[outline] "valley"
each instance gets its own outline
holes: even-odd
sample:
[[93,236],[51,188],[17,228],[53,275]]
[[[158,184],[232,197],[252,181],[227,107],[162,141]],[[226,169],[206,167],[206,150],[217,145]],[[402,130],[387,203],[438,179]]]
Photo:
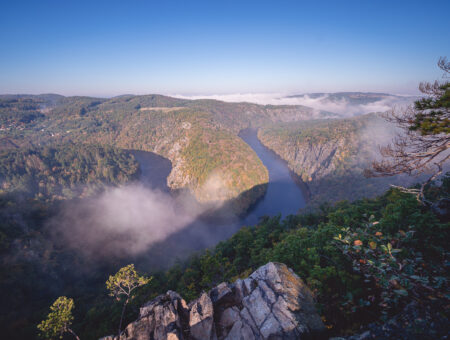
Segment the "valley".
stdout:
[[300,1],[22,1],[3,1],[0,16],[0,340],[391,340],[450,340],[450,80],[449,41],[444,32],[450,32],[450,1]]
[[[42,309],[56,295],[67,294],[80,301],[80,310],[85,312],[95,305],[106,303],[102,296],[94,303],[90,300],[101,294],[105,276],[118,266],[133,262],[141,269],[151,273],[171,268],[205,250],[214,248],[248,226],[263,224],[291,223],[300,209],[312,209],[322,203],[370,197],[381,193],[392,183],[399,183],[399,179],[366,179],[361,172],[369,164],[377,141],[387,137],[376,138],[373,127],[381,125],[377,132],[385,129],[379,117],[373,114],[341,119],[338,114],[298,105],[262,105],[247,103],[228,103],[211,100],[186,100],[156,95],[101,98],[42,95],[38,96],[0,96],[2,117],[0,135],[1,230],[0,239],[3,248],[1,286],[13,292],[4,302],[18,310],[0,321],[12,339],[34,334],[34,325],[40,317]],[[32,306],[24,310],[24,297]],[[92,315],[103,312],[90,310]],[[19,285],[14,282],[34,282]],[[50,276],[55,281],[48,285]],[[14,320],[19,322],[7,327]]]
[[449,41],[444,32],[450,32],[450,1],[318,1],[22,1],[3,1],[0,16],[0,340],[373,340],[449,340],[450,328],[450,80]]
[[[243,130],[240,135],[245,144],[263,163],[268,175],[268,183],[255,188],[249,193],[243,193],[239,199],[218,207],[214,205],[205,207],[201,202],[196,202],[193,193],[170,189],[168,182],[172,169],[171,161],[152,152],[132,150],[120,152],[118,160],[114,149],[103,155],[107,158],[96,160],[87,168],[96,168],[102,175],[104,171],[112,177],[87,178],[77,168],[85,169],[85,163],[78,164],[77,157],[85,162],[87,150],[96,157],[104,150],[98,147],[82,144],[71,153],[60,147],[43,147],[42,153],[36,153],[39,147],[25,151],[19,148],[3,150],[4,171],[4,190],[2,197],[0,215],[2,219],[1,240],[5,246],[2,258],[2,267],[7,276],[0,276],[0,286],[14,293],[2,302],[14,307],[17,313],[10,313],[8,318],[0,320],[2,325],[18,319],[30,326],[20,330],[14,326],[6,326],[9,339],[19,338],[33,333],[37,312],[55,293],[71,295],[82,301],[82,309],[92,304],[84,300],[102,290],[102,275],[111,271],[117,263],[135,262],[138,266],[152,272],[164,269],[204,249],[213,247],[218,243],[230,237],[244,226],[254,225],[265,215],[279,215],[283,217],[295,213],[305,205],[306,200],[301,189],[295,182],[285,162],[260,143],[255,130]],[[106,197],[109,205],[114,196],[104,196],[102,186],[126,186],[131,183],[131,194],[143,199],[142,192],[146,195],[158,194],[157,198],[175,206],[176,215],[162,220],[156,216],[156,211],[150,210],[148,214],[136,211],[128,222],[146,229],[126,228],[122,231],[110,229],[122,226],[112,221],[123,217],[119,210],[126,210],[133,201],[129,196],[120,193],[118,206],[113,206],[118,215],[104,208],[102,197]],[[76,174],[78,181],[69,179],[65,183],[58,179],[58,172],[50,167],[57,162],[50,155],[59,155],[63,149],[65,158],[57,164],[64,164]],[[39,177],[52,183],[52,176],[56,176],[56,184],[65,186],[65,196],[51,194],[57,189],[47,190],[39,184]],[[30,175],[38,181],[22,198],[18,196],[19,184]],[[117,252],[128,244],[135,248],[139,238],[150,238],[145,249],[138,252]],[[14,282],[25,280],[25,268],[29,268],[27,277],[33,279],[34,284],[14,285]],[[46,155],[42,163],[28,160],[29,155]],[[117,169],[122,168],[131,173],[125,182]],[[97,213],[103,219],[111,222],[108,226],[98,225]],[[239,206],[244,198],[251,207],[247,212]],[[171,232],[170,219],[181,220]],[[138,209],[149,209],[151,201],[145,201]],[[161,213],[169,216],[173,213],[160,205]],[[10,172],[7,162],[10,158],[16,160]],[[167,229],[167,235],[161,238],[159,228]],[[45,284],[50,276],[55,278],[53,285]],[[23,310],[24,298],[28,299],[27,311]],[[108,164],[105,171],[96,164]],[[134,189],[137,183],[147,189]],[[44,173],[49,166],[52,175]],[[17,171],[17,163],[25,170]],[[91,181],[98,186],[92,189]],[[17,155],[25,157],[23,162]],[[145,217],[145,223],[138,222]],[[255,191],[258,199],[254,202]]]
[[[370,125],[380,126],[379,119],[372,115],[363,115],[353,119],[336,118],[340,115],[299,105],[262,105],[247,103],[229,103],[206,99],[188,100],[157,95],[137,96],[120,96],[109,99],[84,97],[64,97],[56,95],[34,96],[0,96],[0,112],[4,112],[0,135],[0,149],[29,148],[70,143],[81,144],[108,145],[127,150],[139,150],[153,152],[170,160],[173,166],[166,182],[171,190],[187,190],[201,203],[212,205],[240,197],[239,210],[244,211],[264,193],[260,190],[250,193],[252,188],[263,186],[268,180],[267,170],[255,153],[238,135],[241,130],[248,128],[259,129],[258,136],[264,145],[275,151],[310,186],[311,195],[321,202],[334,195],[324,195],[323,188],[332,185],[339,194],[331,200],[356,199],[367,193],[372,196],[381,193],[387,186],[378,186],[376,181],[362,177],[361,172],[377,152],[376,148],[387,134],[365,140]],[[360,194],[349,193],[345,185],[338,182],[357,176],[359,182],[368,184]],[[358,93],[358,103],[373,103],[388,96]],[[347,98],[351,104],[356,94],[339,94],[339,101]]]
[[[276,121],[288,121],[308,119],[314,114],[314,110],[304,107],[268,107],[245,103],[233,104],[206,100],[190,101],[155,95],[143,96],[121,96],[110,100],[82,97],[69,97],[47,96],[3,98],[3,110],[16,113],[2,127],[1,137],[3,147],[20,146],[26,147],[67,143],[84,143],[110,145],[125,149],[150,151],[167,158],[172,162],[172,170],[168,178],[168,185],[172,190],[187,189],[201,202],[210,203],[217,201],[222,202],[236,197],[252,188],[267,182],[267,171],[255,154],[237,135],[241,129],[253,126],[256,127]],[[258,197],[254,197],[247,203],[240,204],[244,210]],[[23,116],[36,118],[23,123]],[[210,188],[214,188],[214,195],[210,194]],[[40,112],[46,112],[45,116]]]
[[[262,217],[269,216],[279,216],[283,218],[295,214],[306,205],[307,195],[294,179],[295,175],[288,169],[287,164],[274,153],[262,145],[257,138],[256,130],[249,129],[241,131],[239,135],[256,153],[268,170],[269,182],[260,188],[255,188],[263,192],[257,201],[252,203],[248,211],[237,214],[238,209],[233,207],[243,200],[234,201],[214,209],[204,211],[193,221],[165,239],[152,245],[149,250],[139,256],[139,260],[144,268],[163,269],[175,263],[178,259],[182,259],[197,251],[213,247],[218,243],[230,237],[244,226],[256,225]],[[134,151],[141,168],[140,182],[150,188],[170,192],[169,188],[164,183],[163,176],[169,173],[168,161],[148,152]],[[182,207],[181,211],[200,209],[190,200],[186,201],[185,193],[183,194],[172,192],[172,198]],[[149,231],[153,223],[149,221]]]

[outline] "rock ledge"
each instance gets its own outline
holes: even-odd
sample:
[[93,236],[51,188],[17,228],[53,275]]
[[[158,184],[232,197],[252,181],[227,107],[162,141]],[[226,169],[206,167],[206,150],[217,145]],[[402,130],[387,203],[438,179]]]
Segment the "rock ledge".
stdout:
[[188,304],[175,292],[170,291],[145,304],[140,310],[139,318],[128,325],[119,338],[111,336],[105,337],[100,340],[180,340],[184,339],[201,340],[229,340],[240,339],[244,340],[261,339],[312,339],[319,338],[324,332],[324,326],[315,309],[312,293],[299,277],[285,265],[280,263],[271,262],[259,268],[247,278],[243,280],[237,280],[234,284],[221,283],[209,292],[205,292],[197,299]]

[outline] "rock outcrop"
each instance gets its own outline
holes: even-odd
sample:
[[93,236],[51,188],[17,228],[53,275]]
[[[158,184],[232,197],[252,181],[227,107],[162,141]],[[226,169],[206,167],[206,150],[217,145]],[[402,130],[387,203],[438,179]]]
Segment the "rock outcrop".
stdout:
[[378,147],[397,134],[395,126],[385,121],[378,114],[368,114],[345,119],[330,119],[316,120],[286,124],[273,124],[258,130],[258,137],[263,145],[275,152],[279,157],[286,161],[290,169],[301,178],[308,188],[310,196],[309,209],[313,205],[317,206],[322,203],[330,203],[342,200],[352,201],[357,199],[374,197],[382,194],[393,184],[407,187],[412,185],[421,179],[403,175],[399,175],[388,177],[369,178],[364,175],[364,170],[371,168],[372,162],[380,157]]
[[[264,129],[258,131],[258,137],[264,145],[273,151],[288,163],[289,168],[302,178],[303,182],[309,182],[318,180],[331,175],[336,175],[355,164],[359,145],[357,130],[350,126],[342,132],[336,133],[332,133],[327,129],[325,133],[320,128],[303,131],[304,127],[300,125],[297,130],[293,124],[290,128],[294,131],[289,134],[282,130],[271,127]],[[302,136],[307,134],[307,138]]]
[[[144,305],[140,310],[139,318],[127,326],[120,336],[120,340],[160,340],[164,339],[223,340],[240,339],[244,340],[259,339],[307,339],[320,338],[324,331],[324,326],[315,309],[312,293],[300,278],[284,264],[271,262],[258,269],[245,280],[237,280],[234,284],[222,283],[192,302],[188,305],[176,292],[169,291]],[[119,337],[108,336],[101,340],[119,340]]]

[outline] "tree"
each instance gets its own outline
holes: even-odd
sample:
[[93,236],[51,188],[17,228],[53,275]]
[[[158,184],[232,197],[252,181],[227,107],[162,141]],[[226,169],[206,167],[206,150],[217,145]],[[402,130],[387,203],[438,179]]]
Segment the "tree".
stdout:
[[[440,82],[436,81],[432,83],[421,83],[418,88],[426,96],[414,102],[414,106],[400,112],[393,111],[385,116],[386,120],[395,124],[400,128],[401,132],[391,143],[379,149],[384,160],[372,162],[372,169],[366,169],[365,174],[368,177],[390,176],[403,173],[416,176],[429,171],[431,175],[427,181],[423,183],[420,189],[409,189],[397,187],[403,191],[416,194],[418,200],[424,203],[429,203],[424,196],[424,189],[442,173],[444,164],[450,157],[449,149],[450,145],[450,81]],[[450,71],[450,62],[441,57],[438,62],[438,66],[444,73],[444,78],[448,78]]]
[[150,282],[151,278],[147,278],[143,276],[139,276],[134,268],[134,264],[131,264],[120,269],[114,276],[110,276],[106,283],[106,286],[109,291],[109,295],[115,297],[119,302],[122,297],[126,297],[123,306],[119,326],[119,337],[121,332],[123,318],[125,311],[127,305],[131,298],[132,298],[131,293],[137,288],[146,284]]
[[48,339],[53,339],[58,337],[62,339],[64,334],[68,332],[72,334],[77,340],[80,340],[78,336],[75,333],[70,327],[73,321],[72,310],[74,307],[74,303],[73,299],[61,296],[54,302],[50,308],[50,312],[45,320],[42,321],[37,327],[41,332],[41,337]]

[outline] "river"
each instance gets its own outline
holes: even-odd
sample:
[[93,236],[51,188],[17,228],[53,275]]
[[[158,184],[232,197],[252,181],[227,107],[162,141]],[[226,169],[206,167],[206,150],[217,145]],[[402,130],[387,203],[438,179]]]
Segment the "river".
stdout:
[[[293,173],[288,168],[286,162],[281,159],[272,151],[267,148],[259,141],[256,130],[248,129],[242,131],[239,135],[256,153],[268,170],[269,174],[269,181],[266,193],[253,206],[245,215],[239,218],[235,217],[220,218],[210,215],[196,220],[177,233],[173,234],[163,241],[153,246],[139,261],[152,268],[164,267],[171,264],[177,258],[182,259],[194,252],[209,248],[221,241],[230,237],[243,226],[255,225],[261,217],[281,215],[282,218],[295,213],[306,204],[305,196]],[[150,152],[132,151],[141,168],[141,182],[151,188],[156,188],[161,191],[170,192],[166,184],[166,179],[171,170],[171,162]]]
[[268,170],[269,174],[269,182],[265,196],[264,196],[240,223],[244,225],[252,225],[257,223],[260,217],[265,215],[270,216],[274,216],[280,214],[283,218],[291,214],[295,214],[299,209],[304,207],[306,203],[305,196],[301,188],[295,180],[296,174],[290,171],[285,161],[283,160],[271,150],[265,147],[259,140],[257,136],[257,131],[252,129],[247,129],[242,131],[239,135],[256,153]]

